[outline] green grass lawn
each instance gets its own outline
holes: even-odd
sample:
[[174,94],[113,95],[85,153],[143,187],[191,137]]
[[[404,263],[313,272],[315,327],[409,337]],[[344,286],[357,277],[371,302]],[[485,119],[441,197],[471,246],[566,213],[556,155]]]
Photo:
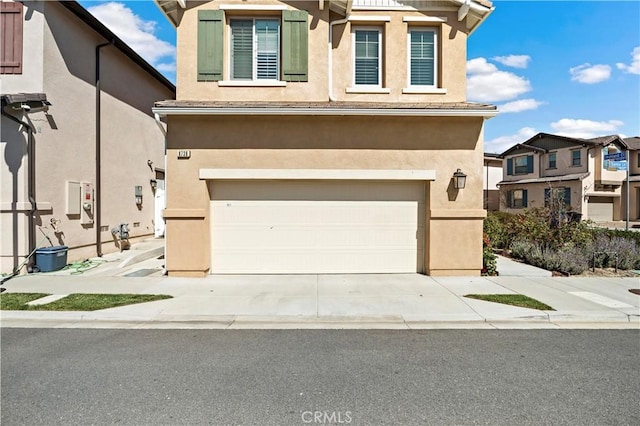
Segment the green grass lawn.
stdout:
[[122,306],[167,299],[173,297],[168,295],[124,294],[71,294],[64,298],[48,304],[33,306],[27,305],[28,302],[47,296],[49,294],[33,293],[0,293],[0,310],[7,310],[57,311],[92,311]]
[[492,302],[539,310],[548,310],[553,311],[553,308],[537,300],[521,294],[471,294],[463,296],[465,297]]
[[0,310],[26,310],[28,307],[27,303],[41,298],[49,295],[50,294],[38,293],[8,293],[4,292],[0,294]]

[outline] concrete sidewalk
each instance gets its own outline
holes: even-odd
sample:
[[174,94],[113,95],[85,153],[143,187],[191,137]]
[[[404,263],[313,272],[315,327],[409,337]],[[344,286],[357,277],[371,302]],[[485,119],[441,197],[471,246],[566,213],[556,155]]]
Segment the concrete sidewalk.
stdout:
[[[92,293],[136,293],[173,295],[172,299],[89,312],[1,311],[2,327],[163,328],[394,328],[399,329],[456,328],[640,328],[640,296],[630,293],[629,289],[640,288],[640,278],[528,277],[432,277],[415,274],[337,275],[214,275],[202,278],[60,275],[39,274],[19,277],[6,283],[7,292],[41,292],[51,294]],[[553,307],[556,311],[539,311],[466,298],[464,294],[525,294]]]

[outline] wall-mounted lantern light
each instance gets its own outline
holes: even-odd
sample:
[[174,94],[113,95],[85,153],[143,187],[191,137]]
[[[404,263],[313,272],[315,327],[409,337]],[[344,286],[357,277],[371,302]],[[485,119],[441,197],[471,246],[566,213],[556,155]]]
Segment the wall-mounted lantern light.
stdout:
[[455,189],[463,189],[465,188],[466,180],[467,175],[463,173],[460,169],[456,169],[458,170],[453,174],[454,186]]
[[157,188],[157,180],[155,179],[150,179],[150,185],[153,191],[154,190]]

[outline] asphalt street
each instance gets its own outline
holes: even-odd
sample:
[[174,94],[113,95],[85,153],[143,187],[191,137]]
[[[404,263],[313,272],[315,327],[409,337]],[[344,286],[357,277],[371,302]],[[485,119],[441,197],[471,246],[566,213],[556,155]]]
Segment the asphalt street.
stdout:
[[420,424],[563,425],[640,424],[640,371],[638,365],[640,334],[637,330],[421,330],[413,331],[365,330],[163,330],[23,329],[1,328],[1,424],[6,425],[100,425],[107,424],[130,425],[295,425],[314,424],[409,425]]

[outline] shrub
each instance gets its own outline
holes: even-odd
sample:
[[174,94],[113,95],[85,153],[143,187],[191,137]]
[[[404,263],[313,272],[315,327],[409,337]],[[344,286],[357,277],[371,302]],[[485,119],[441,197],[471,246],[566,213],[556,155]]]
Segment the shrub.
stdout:
[[597,232],[592,244],[587,247],[587,252],[590,257],[590,262],[593,263],[595,253],[595,267],[610,268],[616,267],[616,253],[617,255],[617,267],[624,270],[640,268],[640,247],[634,240],[619,236],[606,232]]
[[483,265],[482,274],[492,276],[498,275],[497,270],[497,256],[495,255],[491,246],[491,242],[485,233],[483,236]]

